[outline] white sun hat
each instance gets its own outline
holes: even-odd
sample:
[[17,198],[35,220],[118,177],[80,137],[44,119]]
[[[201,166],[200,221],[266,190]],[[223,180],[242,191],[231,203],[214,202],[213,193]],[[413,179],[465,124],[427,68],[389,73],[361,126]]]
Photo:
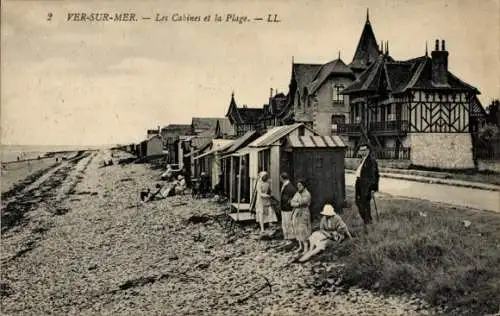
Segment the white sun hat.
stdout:
[[326,204],[323,208],[323,209],[320,215],[331,216],[335,215],[335,212],[333,206],[330,204]]

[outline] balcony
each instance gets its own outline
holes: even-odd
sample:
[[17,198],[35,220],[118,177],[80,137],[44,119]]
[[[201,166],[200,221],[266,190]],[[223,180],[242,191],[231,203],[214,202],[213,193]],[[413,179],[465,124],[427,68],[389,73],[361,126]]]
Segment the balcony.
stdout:
[[402,120],[390,120],[392,121],[376,122],[370,122],[370,132],[376,135],[400,135],[408,133],[409,126],[408,121]]
[[[387,148],[380,148],[375,150],[376,159],[385,160],[409,160],[410,156],[411,148],[407,147],[401,147],[398,149],[394,147]],[[347,148],[345,158],[358,158],[354,149],[355,148]]]
[[339,135],[352,136],[356,136],[361,134],[360,123],[341,123],[337,125],[337,129],[336,131]]
[[[392,121],[370,122],[369,125],[369,132],[374,135],[383,136],[404,135],[408,132],[409,128],[408,121],[402,120],[390,120]],[[338,135],[353,136],[358,136],[362,133],[360,127],[361,123],[344,123],[342,124],[338,124],[337,131]]]

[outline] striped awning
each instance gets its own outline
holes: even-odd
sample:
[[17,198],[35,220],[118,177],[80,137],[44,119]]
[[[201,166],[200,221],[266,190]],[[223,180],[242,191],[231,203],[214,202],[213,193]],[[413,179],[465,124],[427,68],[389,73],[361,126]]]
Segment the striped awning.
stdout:
[[347,147],[339,136],[300,136],[290,135],[288,138],[289,145],[293,148],[330,148]]

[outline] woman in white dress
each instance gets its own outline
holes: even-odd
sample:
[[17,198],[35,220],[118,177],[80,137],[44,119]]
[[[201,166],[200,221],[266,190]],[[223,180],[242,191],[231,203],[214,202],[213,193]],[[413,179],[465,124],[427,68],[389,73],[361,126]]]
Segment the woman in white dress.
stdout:
[[271,193],[268,173],[266,171],[262,171],[259,175],[259,179],[257,184],[256,193],[256,200],[255,204],[256,214],[256,221],[260,224],[261,233],[264,233],[264,224],[277,222],[277,217],[275,212],[271,204]]

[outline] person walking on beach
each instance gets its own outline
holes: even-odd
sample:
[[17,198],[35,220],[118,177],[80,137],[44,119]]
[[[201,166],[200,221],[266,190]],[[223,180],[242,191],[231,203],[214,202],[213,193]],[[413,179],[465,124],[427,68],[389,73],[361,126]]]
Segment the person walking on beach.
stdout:
[[259,223],[261,231],[259,232],[262,234],[265,232],[264,227],[265,223],[269,223],[276,222],[277,218],[274,210],[272,207],[271,191],[270,186],[268,173],[266,171],[262,171],[259,175],[259,179],[257,185],[255,206],[256,214],[256,221]]
[[292,217],[292,211],[293,209],[290,203],[292,199],[297,191],[295,187],[291,182],[288,174],[284,172],[280,176],[280,180],[282,184],[281,191],[280,201],[281,221],[284,241],[285,240],[290,242],[295,239],[293,228]]
[[312,232],[310,211],[309,208],[311,200],[311,196],[308,190],[306,189],[304,180],[298,180],[297,183],[297,191],[289,204],[293,207],[292,217],[292,221],[293,229],[295,237],[299,244],[297,251],[299,253],[303,252],[305,254],[308,250],[308,239]]
[[374,193],[378,191],[379,183],[379,174],[378,165],[373,153],[367,145],[363,145],[359,148],[358,153],[362,158],[361,164],[359,166],[356,171],[355,192],[355,200],[361,219],[362,217],[365,232],[368,232],[367,226],[372,223],[371,208],[370,204]]

